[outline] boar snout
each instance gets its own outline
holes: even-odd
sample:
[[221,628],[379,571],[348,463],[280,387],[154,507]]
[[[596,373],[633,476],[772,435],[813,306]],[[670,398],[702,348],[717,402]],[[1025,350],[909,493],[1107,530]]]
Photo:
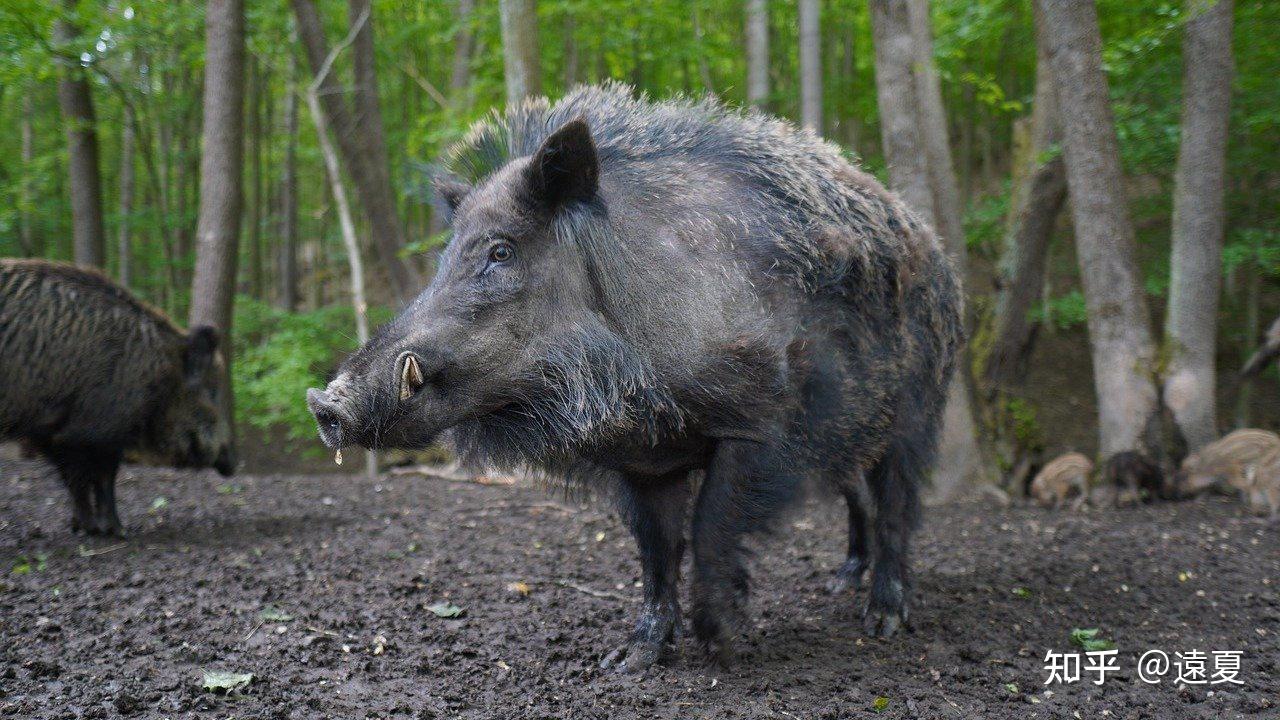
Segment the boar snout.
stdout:
[[326,390],[312,388],[307,391],[307,403],[310,411],[316,419],[321,440],[330,448],[339,449],[350,443],[346,420],[347,415],[343,410],[340,403]]

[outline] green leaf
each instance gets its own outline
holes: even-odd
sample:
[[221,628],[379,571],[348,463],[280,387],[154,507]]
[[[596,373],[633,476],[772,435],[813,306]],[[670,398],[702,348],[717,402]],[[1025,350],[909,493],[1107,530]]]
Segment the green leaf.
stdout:
[[1019,694],[1019,688],[1016,683],[1007,683],[1003,686],[1007,691],[1013,694]]
[[164,508],[169,504],[169,500],[163,496],[159,496],[154,498],[150,505],[149,512],[155,513]]
[[260,610],[259,615],[259,619],[265,622],[288,622],[293,620],[293,616],[273,605],[267,605]]
[[462,616],[465,611],[463,608],[444,601],[440,601],[425,608],[440,618],[456,618]]
[[203,671],[203,686],[204,691],[229,693],[243,688],[250,684],[254,678],[253,673],[239,673],[219,671]]
[[1013,595],[1020,598],[1027,599],[1032,596],[1032,592],[1028,589],[1024,587],[1014,587],[1011,591]]
[[1114,642],[1098,637],[1099,630],[1095,628],[1089,629],[1081,629],[1077,628],[1072,630],[1070,638],[1071,642],[1087,651],[1095,652],[1115,649],[1116,646]]
[[47,555],[42,552],[33,556],[20,556],[15,562],[11,570],[12,574],[17,575],[24,575],[45,570],[46,566]]
[[882,696],[877,696],[872,703],[872,708],[876,713],[882,712],[887,708],[890,702],[889,698]]

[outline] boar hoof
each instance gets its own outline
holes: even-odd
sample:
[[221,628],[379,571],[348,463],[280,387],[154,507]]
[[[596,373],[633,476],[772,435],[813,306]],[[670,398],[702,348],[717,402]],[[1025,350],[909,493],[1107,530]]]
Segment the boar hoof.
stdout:
[[601,662],[601,668],[620,674],[635,674],[642,673],[656,663],[663,656],[663,642],[633,641],[612,650]]
[[882,587],[874,588],[863,617],[865,633],[872,637],[886,638],[895,634],[900,627],[907,626],[908,612],[901,583],[891,582]]
[[836,595],[849,591],[857,591],[861,587],[863,576],[868,565],[862,558],[849,558],[841,567],[836,570],[835,574],[827,584],[827,589],[831,594]]

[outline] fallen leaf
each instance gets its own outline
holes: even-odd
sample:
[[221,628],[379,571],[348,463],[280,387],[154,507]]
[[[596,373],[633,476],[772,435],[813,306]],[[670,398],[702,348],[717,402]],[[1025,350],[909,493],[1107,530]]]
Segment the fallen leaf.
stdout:
[[273,605],[267,605],[261,609],[258,615],[259,619],[265,622],[288,622],[292,620],[293,616]]
[[526,597],[530,592],[530,587],[526,582],[518,581],[507,584],[506,588],[509,592],[513,592]]
[[154,498],[149,507],[149,512],[155,513],[164,508],[169,504],[169,500],[163,496],[159,496]]
[[444,601],[440,601],[425,608],[440,618],[456,618],[462,616],[465,611],[463,608]]
[[1089,629],[1081,629],[1077,628],[1072,630],[1070,638],[1071,642],[1087,651],[1092,652],[1110,650],[1117,648],[1114,642],[1098,637],[1099,630],[1095,628]]
[[253,673],[239,673],[219,671],[203,671],[203,690],[211,692],[220,692],[229,693],[242,688],[251,683],[254,678]]
[[1018,685],[1015,683],[1006,683],[1004,686],[1007,691],[1016,695],[1019,691]]

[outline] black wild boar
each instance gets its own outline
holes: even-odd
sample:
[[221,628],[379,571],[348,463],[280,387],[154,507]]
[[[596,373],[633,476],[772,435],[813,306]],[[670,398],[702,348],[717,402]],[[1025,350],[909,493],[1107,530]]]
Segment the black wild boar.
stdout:
[[121,534],[114,493],[115,477],[123,452],[134,451],[160,462],[189,467],[213,466],[226,475],[235,467],[229,422],[219,408],[224,373],[215,330],[200,326],[187,333],[97,272],[40,260],[1,260],[0,265],[0,439],[22,439],[54,463],[72,498],[72,530],[95,534]]
[[1122,507],[1135,505],[1141,501],[1150,502],[1158,498],[1169,499],[1170,494],[1166,486],[1166,476],[1161,467],[1138,451],[1123,451],[1111,456],[1104,464],[1102,471],[1102,481],[1104,485],[1114,488],[1115,505]]
[[[640,548],[645,600],[634,633],[605,662],[630,671],[650,665],[681,628],[677,589],[687,507],[692,500],[693,629],[715,656],[727,661],[748,591],[743,535],[766,529],[808,476],[832,482],[849,504],[849,554],[838,575],[854,586],[869,566],[873,579],[864,615],[866,632],[887,637],[908,617],[908,541],[920,517],[918,491],[933,461],[941,411],[962,336],[960,292],[954,272],[936,236],[892,194],[816,136],[754,112],[738,113],[709,100],[652,102],[612,85],[577,89],[554,105],[534,99],[480,124],[447,156],[454,178],[438,183],[454,234],[430,286],[341,366],[327,389],[308,391],[308,402],[327,446],[423,447],[445,432],[462,459],[483,466],[531,466],[574,483],[609,483]],[[864,480],[875,511],[869,514],[857,498]],[[706,471],[695,498],[690,480],[695,471]]]

